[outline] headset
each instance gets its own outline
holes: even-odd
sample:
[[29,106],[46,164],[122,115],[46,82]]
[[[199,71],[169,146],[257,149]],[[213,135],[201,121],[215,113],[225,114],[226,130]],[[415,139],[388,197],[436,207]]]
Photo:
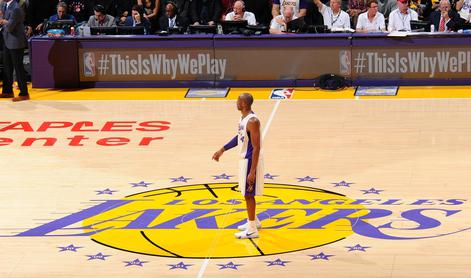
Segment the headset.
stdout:
[[106,14],[106,11],[104,6],[100,4],[98,4],[94,7],[94,11],[104,14]]

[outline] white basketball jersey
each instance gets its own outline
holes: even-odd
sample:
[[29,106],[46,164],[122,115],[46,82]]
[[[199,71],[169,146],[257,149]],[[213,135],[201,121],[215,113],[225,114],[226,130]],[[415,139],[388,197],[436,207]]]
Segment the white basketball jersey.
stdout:
[[254,114],[253,112],[249,114],[244,118],[240,120],[238,131],[238,144],[240,148],[240,155],[242,159],[250,159],[252,158],[253,148],[251,141],[250,135],[247,131],[247,124],[250,119],[254,118],[258,119],[258,118],[255,113]]

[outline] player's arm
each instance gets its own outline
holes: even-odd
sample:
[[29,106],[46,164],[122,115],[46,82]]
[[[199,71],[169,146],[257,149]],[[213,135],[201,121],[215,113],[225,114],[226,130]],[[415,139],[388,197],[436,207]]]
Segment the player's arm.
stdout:
[[253,191],[253,187],[255,182],[256,175],[256,171],[258,164],[259,157],[260,153],[261,145],[260,141],[261,141],[260,127],[260,123],[258,119],[254,118],[253,118],[251,119],[250,119],[247,125],[247,129],[250,133],[251,143],[253,147],[252,160],[252,162],[250,170],[248,177],[249,191]]
[[216,161],[219,161],[219,159],[225,151],[233,148],[237,146],[238,144],[238,137],[236,134],[236,136],[220,149],[214,153],[212,159]]

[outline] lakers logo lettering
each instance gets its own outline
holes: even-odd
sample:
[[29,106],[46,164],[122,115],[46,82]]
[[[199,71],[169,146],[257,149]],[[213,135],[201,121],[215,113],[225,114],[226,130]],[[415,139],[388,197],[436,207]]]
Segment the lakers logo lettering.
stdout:
[[[206,184],[159,189],[128,196],[120,200],[109,200],[92,207],[18,234],[17,236],[89,236],[95,242],[124,251],[157,256],[189,258],[205,258],[209,256],[215,258],[271,255],[302,250],[339,241],[355,233],[362,236],[383,239],[401,240],[437,237],[459,232],[470,228],[464,228],[447,231],[443,229],[444,223],[454,221],[461,210],[449,208],[463,204],[465,200],[456,199],[440,200],[422,199],[408,202],[398,199],[352,199],[337,193],[309,187],[277,184],[266,184],[265,195],[257,199],[257,215],[262,224],[261,238],[249,240],[236,240],[233,235],[235,229],[246,221],[245,203],[236,190],[236,183]],[[398,204],[411,206],[411,209],[397,213],[387,208]],[[422,205],[434,205],[434,208],[423,208]]]

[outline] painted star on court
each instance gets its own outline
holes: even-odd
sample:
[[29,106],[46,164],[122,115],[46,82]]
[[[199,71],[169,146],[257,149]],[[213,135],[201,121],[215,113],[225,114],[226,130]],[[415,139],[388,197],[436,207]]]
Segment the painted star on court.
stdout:
[[185,182],[185,183],[189,180],[193,178],[186,178],[183,176],[181,176],[177,178],[170,178],[172,183],[175,182]]
[[264,261],[269,264],[266,266],[277,266],[275,265],[282,266],[287,266],[284,264],[291,262],[289,261],[283,261],[279,258],[274,261]]
[[349,186],[355,183],[350,183],[345,181],[341,181],[337,183],[330,183],[334,185],[334,187],[351,187]]
[[221,179],[228,180],[232,177],[235,177],[232,175],[228,175],[224,173],[220,175],[213,175],[214,179],[215,180],[219,180]]
[[361,244],[357,244],[354,246],[347,246],[344,248],[349,248],[348,252],[355,251],[361,251],[365,252],[367,248],[371,248],[372,247],[364,246],[359,245]]
[[99,253],[95,255],[85,255],[87,256],[89,261],[92,260],[106,260],[106,258],[112,256],[110,255],[105,255],[100,252],[101,253]]
[[277,175],[272,175],[268,173],[267,172],[264,176],[265,179],[269,179],[272,180],[277,177],[279,176]]
[[233,269],[238,270],[237,266],[238,267],[243,265],[241,264],[235,264],[232,262],[230,262],[226,264],[218,264],[219,268],[220,266],[219,270],[226,269]]
[[322,251],[321,253],[313,255],[309,255],[311,258],[311,260],[329,260],[329,257],[331,257],[335,255],[330,255],[324,254]]
[[104,190],[98,190],[94,191],[97,192],[97,195],[102,195],[106,194],[107,195],[111,195],[115,192],[117,192],[116,190],[112,190],[108,188]]
[[152,184],[154,183],[147,183],[143,181],[138,182],[140,183],[129,183],[133,186],[131,187],[147,187]]
[[75,246],[72,244],[69,245],[64,247],[56,247],[60,249],[59,252],[68,251],[77,252],[77,249],[84,248],[82,247]]
[[381,192],[385,190],[377,190],[373,188],[366,190],[360,190],[364,192],[363,194],[365,195],[366,194],[374,194],[379,195],[380,193]]
[[191,264],[185,264],[182,262],[181,262],[177,264],[168,264],[169,268],[170,266],[169,270],[176,269],[183,269],[187,270],[188,268],[189,267],[193,265]]
[[306,181],[313,182],[317,179],[319,178],[307,176],[302,178],[297,178],[298,180],[298,182],[302,182]]
[[147,261],[142,261],[138,259],[136,259],[132,261],[124,261],[124,263],[126,263],[125,267],[130,266],[138,266],[143,267],[144,265],[142,264],[147,263],[149,262]]

